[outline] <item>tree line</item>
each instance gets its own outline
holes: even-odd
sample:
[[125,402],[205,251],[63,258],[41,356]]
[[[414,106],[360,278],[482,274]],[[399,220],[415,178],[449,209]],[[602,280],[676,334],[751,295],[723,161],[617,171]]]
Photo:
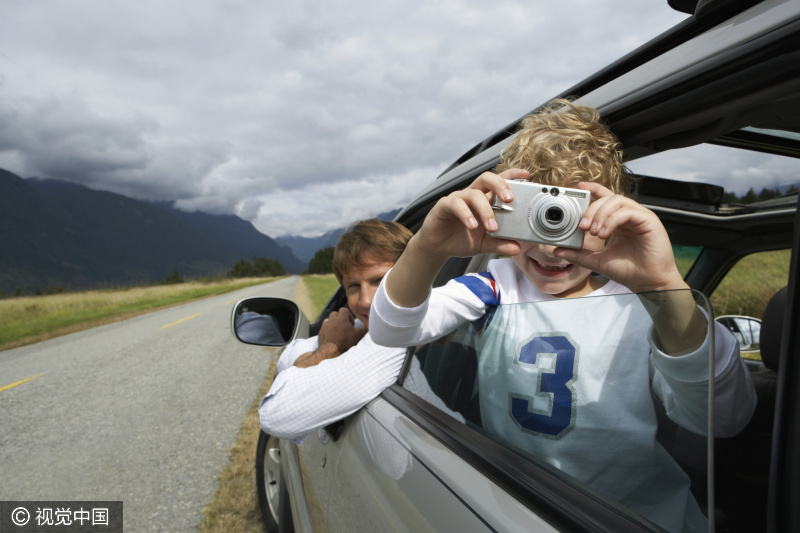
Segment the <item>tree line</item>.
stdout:
[[[233,268],[228,272],[228,276],[237,278],[242,277],[263,277],[280,276],[285,274],[285,268],[280,262],[272,258],[254,257],[252,263],[245,260],[240,260],[235,263]],[[325,274],[333,272],[332,266],[334,247],[327,247],[318,251],[310,261],[308,267],[302,274]]]
[[727,190],[723,195],[723,202],[729,204],[750,204],[775,198],[790,194],[796,194],[799,188],[793,184],[783,192],[778,189],[770,189],[764,188],[757,194],[752,186],[744,195],[740,196],[733,192]]
[[[286,275],[285,267],[277,259],[262,257],[253,257],[253,261],[239,260],[223,276],[231,278],[256,277],[273,277]],[[332,273],[333,247],[328,247],[318,251],[309,263],[309,267],[302,274],[323,274]],[[48,295],[61,293],[65,292],[63,287],[48,285],[45,290],[37,289],[30,292],[25,290],[20,286],[10,293],[0,290],[0,298]],[[185,283],[185,279],[177,270],[173,270],[157,284],[166,285]]]

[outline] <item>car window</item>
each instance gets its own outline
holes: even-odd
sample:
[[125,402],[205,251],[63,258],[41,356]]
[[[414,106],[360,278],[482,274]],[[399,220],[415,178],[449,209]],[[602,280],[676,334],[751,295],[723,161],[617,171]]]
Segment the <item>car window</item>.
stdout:
[[[758,195],[762,188],[788,190],[792,185],[797,186],[795,179],[787,176],[796,176],[798,165],[797,158],[709,144],[701,144],[668,150],[628,162],[628,168],[636,174],[657,176],[691,182],[699,182],[724,185],[726,190],[725,201],[733,203],[744,201],[749,189],[755,189],[754,193]],[[757,197],[750,201],[758,201]]]
[[760,252],[746,256],[736,263],[711,295],[711,302],[717,316],[728,315],[741,315],[761,318],[770,299],[779,289],[787,285],[791,255],[791,250],[777,250],[779,251]]
[[742,344],[742,358],[762,360],[758,348],[759,341],[756,330],[760,325],[755,322],[741,319],[737,321],[730,317],[738,316],[761,319],[768,302],[778,290],[787,285],[792,250],[780,250],[751,254],[738,261],[721,282],[711,295],[710,299],[716,316],[722,318],[721,322],[739,338],[743,341],[750,341]]
[[673,253],[677,267],[682,277],[686,276],[695,261],[702,251],[702,247],[683,246],[679,245],[673,245]]
[[[415,349],[403,387],[523,459],[553,473],[584,493],[627,517],[632,514],[649,529],[654,523],[669,530],[680,530],[689,523],[705,529],[706,520],[700,511],[707,499],[707,463],[709,346],[713,346],[713,327],[708,330],[705,344],[685,359],[687,366],[673,367],[674,362],[662,354],[651,356],[650,313],[658,312],[658,298],[651,301],[637,294],[619,295],[495,306],[479,321],[466,324],[440,340]],[[710,315],[703,296],[694,293],[706,315]]]

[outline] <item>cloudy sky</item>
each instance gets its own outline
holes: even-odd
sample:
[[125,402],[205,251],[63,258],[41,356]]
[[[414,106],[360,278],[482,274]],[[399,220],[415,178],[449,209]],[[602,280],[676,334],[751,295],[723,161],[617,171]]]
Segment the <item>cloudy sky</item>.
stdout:
[[[482,0],[313,2],[158,0],[117,1],[69,0],[27,2],[0,0],[0,166],[25,177],[59,178],[143,199],[172,200],[182,209],[237,214],[268,235],[314,235],[403,205],[450,163],[483,138],[685,18],[668,7],[666,0],[538,0],[486,2]],[[669,159],[662,163],[680,175],[680,162]]]

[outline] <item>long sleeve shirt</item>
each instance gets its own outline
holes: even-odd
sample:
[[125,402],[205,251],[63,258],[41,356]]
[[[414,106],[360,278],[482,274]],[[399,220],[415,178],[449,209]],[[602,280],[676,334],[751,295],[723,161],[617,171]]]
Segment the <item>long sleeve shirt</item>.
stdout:
[[[539,292],[510,259],[491,261],[487,272],[462,276],[433,291],[426,302],[412,309],[394,305],[382,284],[375,296],[370,317],[371,334],[380,343],[392,346],[411,346],[429,342],[467,323],[473,323],[478,354],[478,387],[483,428],[500,441],[565,472],[672,531],[701,527],[704,520],[689,492],[689,479],[655,440],[657,421],[651,394],[659,398],[670,418],[695,433],[705,434],[708,420],[709,340],[694,353],[675,358],[662,353],[653,341],[652,320],[637,296],[611,280],[589,296],[578,299],[561,299]],[[716,413],[714,428],[717,436],[733,436],[747,423],[755,407],[754,390],[748,374],[738,355],[738,345],[724,328],[715,328],[715,400],[726,408]]]
[[259,405],[260,420],[263,430],[271,435],[301,443],[313,432],[350,415],[368,403],[396,381],[407,352],[406,348],[388,348],[376,345],[368,333],[358,344],[340,356],[325,360],[314,366],[302,368],[293,365],[302,354],[318,349],[318,337],[296,340],[286,347],[279,359],[276,376],[270,389]]

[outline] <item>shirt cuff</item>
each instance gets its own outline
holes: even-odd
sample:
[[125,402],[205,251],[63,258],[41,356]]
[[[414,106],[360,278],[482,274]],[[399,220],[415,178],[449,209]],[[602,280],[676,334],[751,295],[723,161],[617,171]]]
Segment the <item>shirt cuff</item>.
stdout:
[[654,340],[654,327],[651,326],[648,336],[648,340],[653,356],[654,365],[666,375],[686,383],[708,381],[709,374],[710,348],[710,337],[707,333],[703,342],[699,348],[693,352],[680,356],[671,356],[659,349]]
[[388,276],[388,272],[382,283],[382,287],[376,293],[370,313],[376,313],[384,323],[392,327],[399,328],[416,328],[421,324],[425,317],[430,299],[430,291],[425,301],[415,307],[402,307],[395,304],[389,297],[383,284]]

